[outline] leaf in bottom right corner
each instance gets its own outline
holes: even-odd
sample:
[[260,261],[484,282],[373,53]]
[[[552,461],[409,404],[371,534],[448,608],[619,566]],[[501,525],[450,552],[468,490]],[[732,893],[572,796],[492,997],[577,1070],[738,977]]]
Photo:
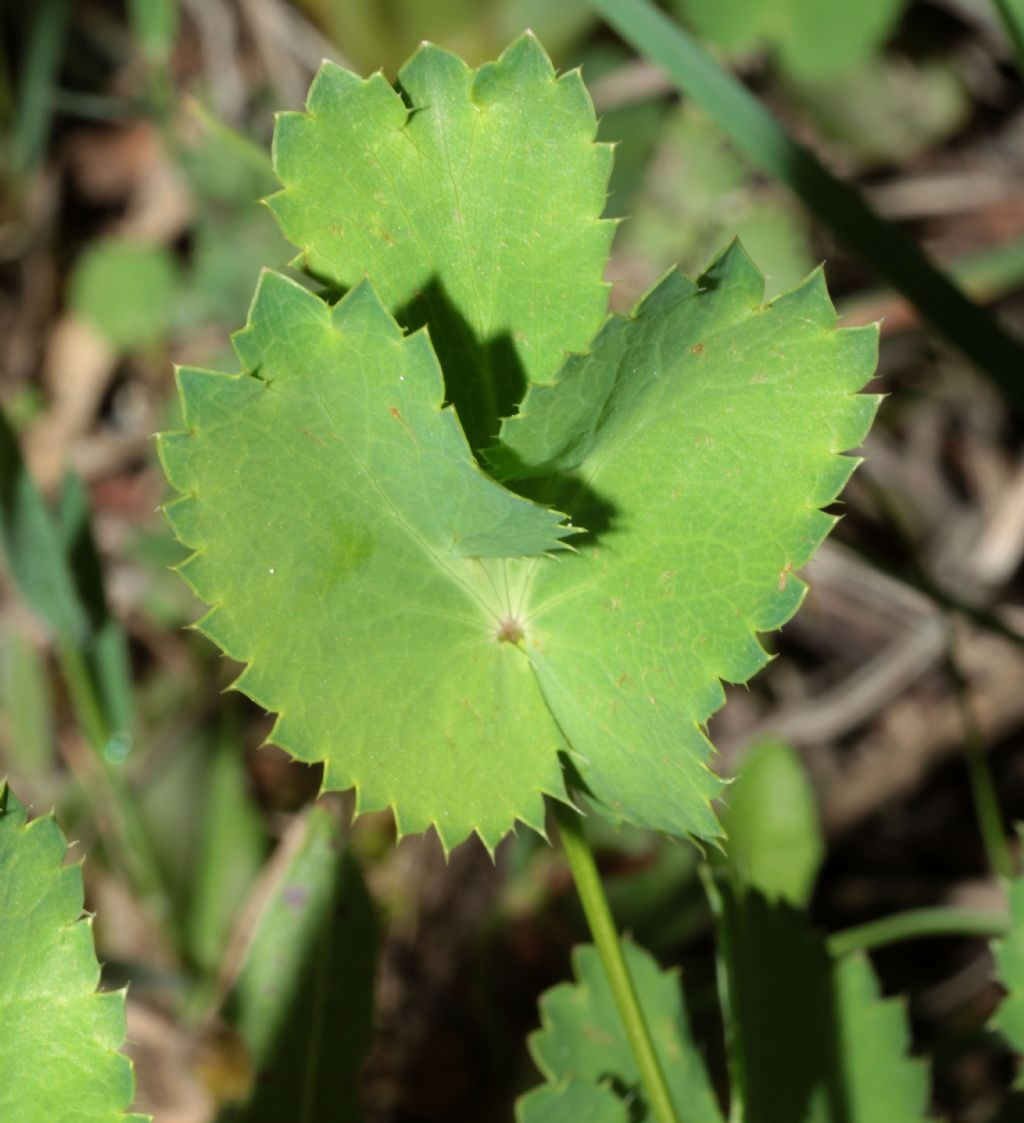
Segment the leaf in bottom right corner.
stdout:
[[770,902],[756,890],[726,889],[719,918],[726,980],[726,1020],[735,1096],[741,1097],[744,1123],[916,1123],[925,1119],[929,1092],[928,1072],[921,1060],[910,1057],[910,1034],[905,1012],[898,999],[883,998],[867,957],[855,954],[833,962],[822,935],[814,929],[805,913],[782,901]]
[[[1010,927],[1006,935],[993,943],[993,951],[999,980],[1007,992],[990,1023],[1017,1055],[1024,1055],[1024,879],[1016,878],[1009,887]],[[1024,1066],[1018,1072],[1014,1085],[1018,1090],[1024,1088]]]

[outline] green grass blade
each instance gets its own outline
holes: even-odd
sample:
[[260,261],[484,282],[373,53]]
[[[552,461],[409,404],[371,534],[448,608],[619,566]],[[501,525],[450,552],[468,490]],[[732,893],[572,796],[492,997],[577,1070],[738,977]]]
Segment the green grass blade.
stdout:
[[69,20],[70,6],[67,0],[40,0],[33,13],[17,93],[17,115],[12,142],[11,162],[14,174],[23,175],[28,172],[42,159],[49,133],[53,98]]
[[29,608],[63,642],[80,643],[88,632],[88,618],[77,593],[60,537],[44,501],[21,456],[16,436],[4,414],[0,411],[0,537],[10,575]]
[[281,1120],[353,1120],[358,1118],[358,1075],[370,1037],[374,976],[378,937],[373,905],[354,856],[339,847],[338,828],[323,808],[314,808],[306,821],[306,831],[258,921],[232,1001],[232,1019],[248,1047],[257,1075],[252,1098],[232,1119],[246,1123],[277,1123]]
[[994,1],[1015,51],[1019,69],[1024,73],[1024,0],[996,0]]
[[852,187],[833,176],[809,150],[792,138],[776,118],[737,79],[720,67],[698,42],[646,0],[593,0],[594,6],[627,41],[665,70],[676,86],[709,114],[753,164],[791,188],[820,219],[827,223],[848,248],[915,305],[924,319],[997,382],[1009,402],[1024,410],[1024,348],[1000,328],[990,315],[970,300],[928,260],[912,239],[877,215]]

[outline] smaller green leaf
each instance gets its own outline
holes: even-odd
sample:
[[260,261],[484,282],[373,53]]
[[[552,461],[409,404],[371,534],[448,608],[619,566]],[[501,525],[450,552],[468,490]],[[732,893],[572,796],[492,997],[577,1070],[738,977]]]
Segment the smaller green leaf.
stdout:
[[70,303],[74,311],[87,322],[114,348],[120,351],[129,351],[158,342],[166,331],[178,285],[177,273],[173,257],[165,248],[117,238],[111,238],[93,243],[76,263],[71,279]]
[[526,383],[550,379],[568,352],[584,350],[606,316],[608,287],[602,277],[616,223],[602,219],[612,154],[609,146],[594,143],[598,122],[578,71],[558,76],[536,37],[526,32],[497,59],[473,70],[455,55],[424,43],[400,70],[398,91],[379,72],[365,80],[331,63],[324,63],[310,88],[305,113],[279,114],[274,136],[274,165],[284,187],[267,201],[286,235],[302,252],[302,263],[313,275],[337,287],[351,288],[368,276],[386,307],[408,329],[428,325],[446,379],[446,397],[454,403],[471,447],[481,448],[519,399]]
[[125,1039],[124,992],[96,993],[100,974],[93,943],[91,919],[83,917],[83,887],[80,865],[65,865],[66,840],[51,815],[28,821],[24,808],[5,783],[0,785],[0,1058],[0,1117],[7,1123],[38,1123],[42,1120],[73,1120],[77,1123],[112,1123],[149,1117],[124,1114],[135,1094],[131,1061],[119,1051]]
[[516,1108],[516,1123],[602,1123],[631,1123],[626,1104],[606,1086],[575,1080],[568,1080],[556,1085],[544,1085],[527,1094],[518,1101]]
[[354,856],[341,846],[338,828],[326,810],[314,807],[306,819],[304,836],[289,857],[280,880],[258,920],[231,1002],[231,1017],[247,1045],[257,1073],[251,1099],[233,1118],[249,1123],[279,1123],[283,1119],[340,1120],[350,1123],[358,1118],[358,1076],[370,1038],[378,931],[372,902]]
[[[608,1081],[629,1107],[629,1123],[641,1123],[653,1119],[643,1100],[643,1087],[607,977],[596,948],[590,945],[577,948],[572,956],[576,983],[563,983],[546,992],[540,1003],[542,1028],[530,1036],[529,1047],[536,1064],[551,1085],[586,1083],[596,1087]],[[671,1094],[680,1116],[690,1123],[721,1123],[722,1117],[701,1056],[690,1034],[679,978],[675,972],[662,972],[650,954],[627,940],[622,949]],[[524,1123],[531,1123],[530,1116],[522,1115]],[[565,1092],[567,1097],[583,1093]],[[564,1118],[551,1114],[551,1120]]]
[[[1017,877],[1009,886],[1010,926],[1007,936],[993,942],[993,950],[999,978],[1007,993],[995,1014],[992,1024],[1017,1054],[1024,1054],[1024,878]],[[1024,1068],[1018,1074],[1015,1084],[1016,1088],[1024,1088]]]
[[799,907],[807,905],[825,849],[813,790],[796,750],[781,741],[767,740],[752,747],[744,754],[738,777],[726,791],[721,818],[726,835],[729,862],[742,882],[761,891],[768,898],[778,898]]

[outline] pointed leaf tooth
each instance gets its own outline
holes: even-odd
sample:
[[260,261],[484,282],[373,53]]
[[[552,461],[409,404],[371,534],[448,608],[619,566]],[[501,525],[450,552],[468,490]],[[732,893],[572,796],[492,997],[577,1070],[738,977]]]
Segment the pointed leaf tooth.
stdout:
[[193,491],[195,484],[195,477],[190,455],[190,448],[188,444],[191,438],[187,432],[167,432],[157,436],[157,451],[160,462],[171,486],[181,493]]
[[764,295],[764,278],[738,239],[734,238],[698,279],[698,285],[701,289],[719,292],[722,300],[727,300],[740,308],[750,309],[761,305]]
[[314,349],[323,341],[329,321],[329,312],[323,301],[307,289],[282,274],[266,269],[261,274],[245,327],[232,336],[232,345],[246,373],[264,374],[267,381],[293,369],[296,347]]
[[[813,323],[828,331],[835,329],[838,318],[835,308],[828,293],[823,266],[818,265],[802,283],[795,288],[775,298],[768,307],[778,312]],[[867,378],[874,371],[874,363],[867,372]]]
[[838,369],[845,378],[845,384],[852,395],[856,394],[874,377],[878,363],[879,335],[879,325],[876,323],[862,326],[841,328],[836,334],[836,342],[839,353]]
[[[162,507],[162,511],[179,541],[188,548],[194,550],[201,550],[205,543],[200,540],[201,524],[195,497],[189,494],[169,502]],[[168,470],[168,478],[172,480],[171,472]],[[167,463],[164,459],[165,471]],[[183,478],[178,474],[177,479]]]

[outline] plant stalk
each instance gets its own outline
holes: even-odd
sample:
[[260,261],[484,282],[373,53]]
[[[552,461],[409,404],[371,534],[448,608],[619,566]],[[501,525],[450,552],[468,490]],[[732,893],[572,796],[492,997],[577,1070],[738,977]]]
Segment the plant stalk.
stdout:
[[742,83],[726,70],[691,36],[647,0],[592,0],[593,7],[636,49],[663,69],[676,87],[703,109],[750,162],[789,188],[840,237],[852,254],[864,261],[914,305],[923,318],[998,384],[1006,401],[1024,412],[1024,383],[1019,376],[1024,364],[1024,347],[1001,328],[991,315],[972,301],[928,259],[908,235],[876,214],[853,187],[834,176],[809,149],[800,144]]
[[1013,855],[1007,838],[984,739],[970,695],[968,683],[958,664],[951,635],[948,663],[953,679],[954,690],[960,711],[964,737],[965,760],[977,822],[990,868],[999,877],[1008,881],[1013,879],[1015,872]]
[[681,1123],[673,1104],[649,1030],[624,958],[621,945],[592,851],[584,833],[582,816],[573,808],[554,800],[554,812],[564,848],[589,927],[609,981],[628,1040],[640,1073],[649,1107],[657,1123]]
[[837,957],[859,951],[868,951],[911,939],[948,936],[972,936],[992,939],[1005,936],[1010,928],[1009,916],[1005,911],[985,910],[957,907],[931,907],[905,911],[834,933],[828,937],[827,944],[830,955]]

